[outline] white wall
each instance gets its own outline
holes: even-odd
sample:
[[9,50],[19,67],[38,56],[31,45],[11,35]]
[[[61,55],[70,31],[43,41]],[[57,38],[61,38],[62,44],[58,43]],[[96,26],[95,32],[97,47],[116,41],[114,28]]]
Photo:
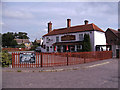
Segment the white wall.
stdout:
[[[79,34],[83,34],[84,37],[84,34],[89,34],[90,35],[90,39],[92,48],[92,52],[94,49],[94,31],[87,31],[85,32],[81,32],[73,33],[65,34],[61,34],[57,35],[47,36],[43,37],[43,45],[50,46],[48,47],[52,46],[53,43],[56,43],[56,37],[59,36],[59,42],[70,42],[79,41]],[[66,41],[61,41],[61,37],[65,35],[75,35],[76,36],[76,40]],[[48,36],[49,38],[51,41],[49,43],[45,43],[47,42],[46,39]],[[52,48],[49,48],[49,52],[53,52],[53,47],[52,49],[50,49]],[[46,49],[41,50],[44,52],[47,52]]]
[[95,51],[95,46],[98,45],[106,45],[106,40],[105,33],[103,32],[98,31],[94,31],[94,49]]

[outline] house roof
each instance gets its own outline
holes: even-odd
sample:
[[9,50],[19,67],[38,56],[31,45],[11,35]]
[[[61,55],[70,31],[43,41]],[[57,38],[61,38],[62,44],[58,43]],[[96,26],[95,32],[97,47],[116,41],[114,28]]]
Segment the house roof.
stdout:
[[114,35],[118,36],[118,31],[110,28],[106,29],[109,30],[112,32],[114,33],[112,34],[116,34]]
[[13,39],[16,40],[17,43],[22,43],[20,44],[25,43],[30,43],[29,39]]
[[55,35],[62,34],[71,33],[78,32],[91,31],[96,31],[105,32],[97,26],[95,24],[91,23],[92,24],[83,25],[71,26],[73,27],[65,28],[55,29],[52,31],[44,35],[43,37],[46,36]]

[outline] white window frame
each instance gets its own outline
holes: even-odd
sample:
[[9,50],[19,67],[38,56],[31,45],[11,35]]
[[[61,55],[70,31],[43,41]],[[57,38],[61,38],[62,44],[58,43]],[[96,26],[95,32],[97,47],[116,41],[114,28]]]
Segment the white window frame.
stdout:
[[56,36],[56,42],[59,42],[59,36]]
[[79,41],[83,41],[84,39],[84,35],[83,34],[79,34]]

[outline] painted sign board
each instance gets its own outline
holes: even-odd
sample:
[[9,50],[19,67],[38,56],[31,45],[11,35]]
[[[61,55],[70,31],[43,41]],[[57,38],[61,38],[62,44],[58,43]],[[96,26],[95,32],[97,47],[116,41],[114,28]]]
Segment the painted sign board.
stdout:
[[75,35],[66,35],[61,37],[61,41],[64,41],[75,40]]
[[31,63],[35,63],[35,53],[20,53],[20,62],[26,62]]

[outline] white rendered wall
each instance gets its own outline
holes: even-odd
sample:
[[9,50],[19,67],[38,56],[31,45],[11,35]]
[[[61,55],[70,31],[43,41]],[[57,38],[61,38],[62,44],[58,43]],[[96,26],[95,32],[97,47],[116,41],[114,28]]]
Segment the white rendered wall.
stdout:
[[[87,31],[85,32],[81,32],[73,33],[65,34],[61,34],[57,35],[47,36],[43,37],[43,45],[50,46],[48,47],[52,46],[52,44],[56,43],[56,37],[59,36],[59,42],[72,42],[79,41],[79,34],[83,34],[84,37],[84,34],[89,34],[90,35],[90,39],[92,48],[92,51],[94,51],[94,32],[96,31]],[[65,41],[61,41],[61,37],[65,35],[75,35],[76,36],[76,40]],[[46,39],[48,36],[49,38],[51,41],[49,43],[45,43],[47,42]],[[53,48],[49,48],[49,52],[53,52]],[[46,49],[42,49],[42,52],[47,52]]]
[[106,45],[106,40],[105,33],[103,32],[98,31],[94,31],[94,42],[95,40],[94,45],[94,52],[95,50],[95,46],[98,45]]

